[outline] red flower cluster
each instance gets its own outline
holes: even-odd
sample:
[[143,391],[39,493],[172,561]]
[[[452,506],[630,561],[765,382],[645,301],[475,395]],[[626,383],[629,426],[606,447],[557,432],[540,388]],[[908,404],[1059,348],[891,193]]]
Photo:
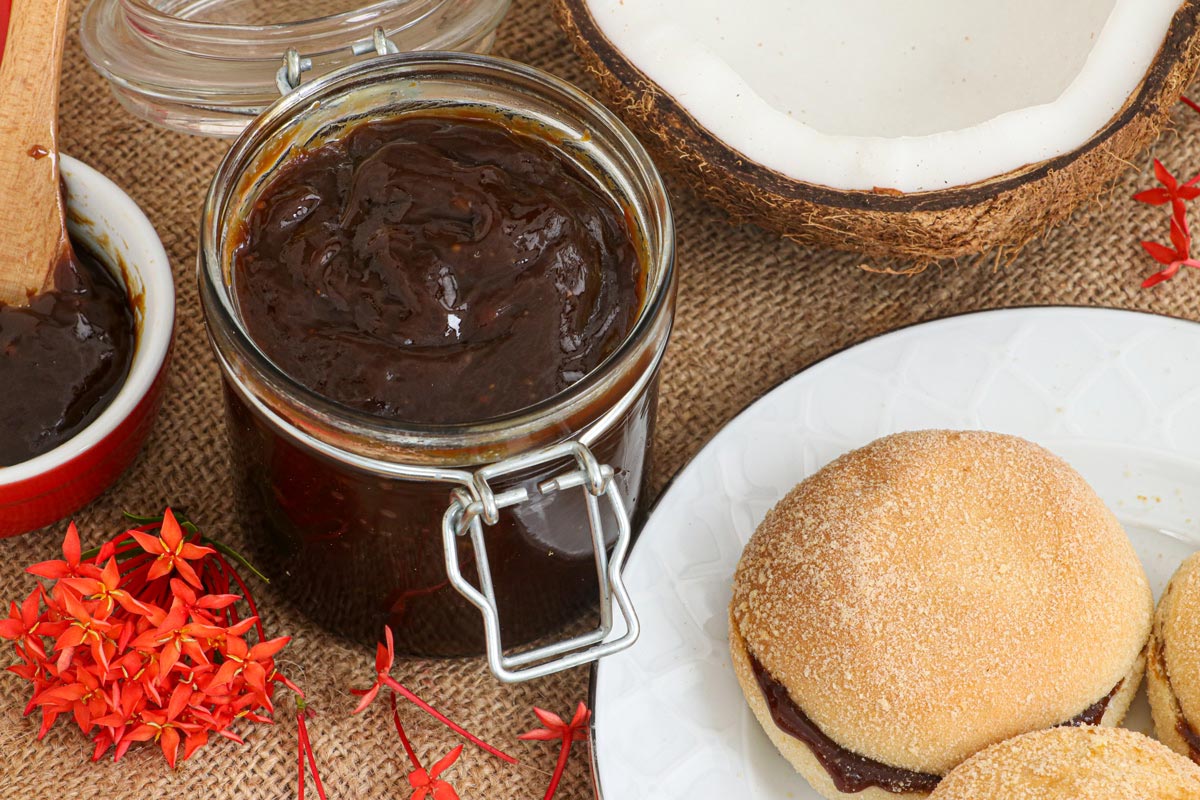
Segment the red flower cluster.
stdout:
[[[24,713],[42,709],[41,739],[60,716],[69,715],[95,745],[93,761],[113,747],[118,760],[134,742],[157,741],[172,768],[207,742],[210,732],[242,743],[232,728],[239,719],[269,723],[276,682],[300,691],[276,670],[273,658],[289,641],[288,636],[267,641],[250,593],[221,551],[201,544],[201,537],[189,523],[180,524],[168,508],[164,517],[119,535],[93,553],[82,554],[77,528],[71,523],[62,547],[63,559],[38,563],[27,571],[53,583],[38,585],[20,605],[12,602],[8,618],[0,620],[0,637],[11,641],[21,663],[8,669],[33,684],[33,695]],[[235,608],[244,597],[251,614],[242,618]],[[235,583],[242,596],[229,592]]]
[[1162,187],[1143,191],[1133,196],[1136,201],[1155,206],[1171,204],[1170,238],[1172,246],[1168,247],[1154,241],[1142,241],[1141,245],[1149,255],[1165,267],[1145,280],[1141,287],[1148,288],[1174,277],[1183,265],[1200,269],[1200,260],[1193,258],[1190,252],[1192,241],[1186,213],[1186,202],[1200,196],[1200,175],[1181,185],[1159,160],[1154,159],[1154,172]]
[[[1200,269],[1200,259],[1193,258],[1191,253],[1192,239],[1186,213],[1186,203],[1200,197],[1200,174],[1182,184],[1159,160],[1154,159],[1154,174],[1162,187],[1142,191],[1133,196],[1135,201],[1154,206],[1171,205],[1170,235],[1171,247],[1152,241],[1142,241],[1141,246],[1156,261],[1166,266],[1142,282],[1142,288],[1149,288],[1174,277],[1184,265]],[[1200,105],[1182,95],[1179,100],[1194,111],[1200,112]]]

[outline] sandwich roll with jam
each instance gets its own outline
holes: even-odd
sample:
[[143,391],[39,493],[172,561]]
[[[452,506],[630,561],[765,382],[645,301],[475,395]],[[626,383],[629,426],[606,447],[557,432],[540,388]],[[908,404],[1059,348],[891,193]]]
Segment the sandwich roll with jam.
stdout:
[[1150,647],[1148,651],[1147,688],[1157,735],[1160,740],[1177,752],[1200,764],[1200,552],[1185,560],[1172,578],[1159,602],[1155,615]]
[[746,545],[734,579],[729,638],[734,667],[749,706],[776,747],[824,797],[866,800],[927,796],[950,770],[985,747],[1020,734],[1053,726],[1120,723],[1142,677],[1154,603],[1145,573],[1123,529],[1082,477],[1060,458],[1022,438],[986,432],[933,430],[894,434],[847,453],[802,482],[772,509]]

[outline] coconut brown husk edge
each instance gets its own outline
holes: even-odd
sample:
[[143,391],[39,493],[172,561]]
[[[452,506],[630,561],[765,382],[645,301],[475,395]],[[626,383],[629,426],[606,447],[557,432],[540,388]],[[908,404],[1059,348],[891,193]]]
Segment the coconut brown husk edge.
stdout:
[[726,210],[734,222],[752,222],[800,243],[853,251],[875,258],[894,257],[923,264],[1003,248],[1012,253],[1066,218],[1082,203],[1101,194],[1162,131],[1176,102],[1200,68],[1200,0],[1185,0],[1174,17],[1164,42],[1136,92],[1102,130],[1073,152],[1011,171],[991,180],[944,190],[906,194],[890,190],[844,191],[795,180],[739,155],[697,122],[675,99],[638,69],[601,32],[583,0],[554,0],[554,13],[607,101],[653,153],[659,166],[682,178],[698,193]]

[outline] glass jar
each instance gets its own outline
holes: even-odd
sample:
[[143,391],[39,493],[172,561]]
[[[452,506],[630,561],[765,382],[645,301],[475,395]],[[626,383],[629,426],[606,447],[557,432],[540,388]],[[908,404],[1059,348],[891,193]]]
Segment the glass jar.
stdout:
[[[445,53],[384,56],[355,64],[300,87],[260,116],[233,145],[214,178],[203,210],[199,271],[202,307],[225,380],[229,434],[246,511],[262,531],[259,556],[275,561],[284,593],[324,626],[358,640],[375,641],[385,622],[393,628],[399,650],[427,655],[487,654],[497,676],[510,681],[582,663],[632,643],[638,629],[619,577],[632,523],[641,514],[654,427],[658,372],[672,323],[675,293],[673,220],[661,179],[642,146],[616,117],[578,89],[535,68],[484,56]],[[327,400],[284,374],[256,347],[239,315],[233,272],[234,232],[275,170],[290,157],[367,119],[456,111],[484,115],[545,140],[623,209],[639,251],[643,281],[641,308],[630,334],[600,366],[555,396],[518,412],[468,425],[414,425],[373,416]],[[502,650],[558,631],[594,606],[599,595],[601,625],[568,641],[507,657]],[[613,641],[613,600],[625,619],[625,636]]]
[[277,77],[289,51],[296,53],[297,66],[305,64],[304,78],[309,80],[337,69],[371,51],[376,28],[393,47],[390,51],[447,50],[488,53],[511,0],[332,0],[92,0],[84,11],[80,32],[82,45],[91,65],[108,80],[119,101],[135,115],[170,129],[210,136],[234,136],[279,97]]

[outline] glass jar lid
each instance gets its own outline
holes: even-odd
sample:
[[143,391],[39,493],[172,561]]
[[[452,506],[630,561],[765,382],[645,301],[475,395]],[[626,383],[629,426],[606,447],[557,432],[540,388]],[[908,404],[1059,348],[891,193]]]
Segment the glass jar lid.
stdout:
[[511,0],[383,0],[368,4],[355,0],[91,0],[81,23],[81,43],[92,66],[107,79],[120,102],[137,116],[170,129],[209,136],[234,136],[280,96],[277,79],[282,66],[287,71],[290,50],[292,75],[306,81],[332,71],[386,45],[401,51],[436,50],[488,52]]

